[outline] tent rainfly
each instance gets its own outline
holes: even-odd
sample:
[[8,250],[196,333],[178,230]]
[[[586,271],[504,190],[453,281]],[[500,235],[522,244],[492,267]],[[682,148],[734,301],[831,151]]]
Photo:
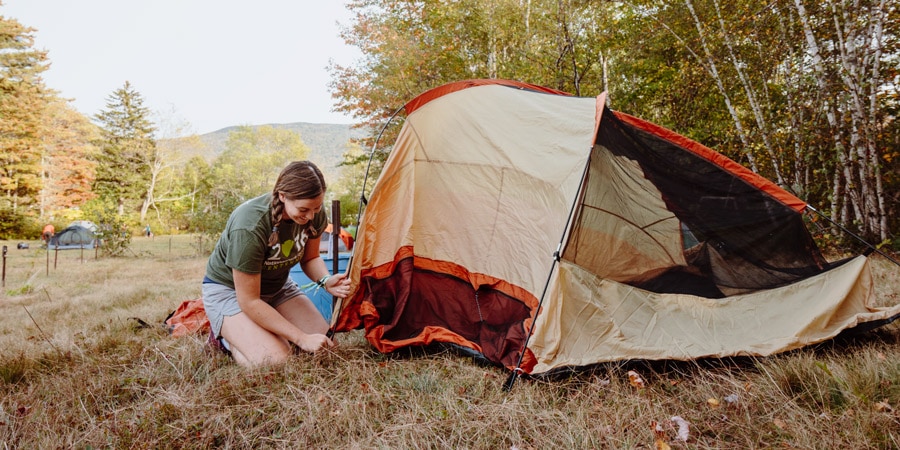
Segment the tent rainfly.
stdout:
[[445,85],[424,93],[405,105],[406,120],[372,192],[360,224],[350,265],[351,295],[337,304],[331,327],[337,332],[364,328],[367,340],[382,353],[403,347],[442,342],[466,347],[515,372],[535,374],[617,360],[687,360],[705,357],[764,356],[821,342],[857,325],[879,326],[900,317],[900,305],[875,308],[873,283],[866,255],[830,262],[824,258],[803,221],[805,202],[719,153],[664,128],[605,107],[605,94],[595,98],[576,97],[543,87],[505,80],[471,80]]

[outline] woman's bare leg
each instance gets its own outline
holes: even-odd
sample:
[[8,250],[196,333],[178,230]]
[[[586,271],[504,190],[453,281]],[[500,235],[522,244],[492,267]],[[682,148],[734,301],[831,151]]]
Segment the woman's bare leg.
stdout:
[[231,316],[224,317],[221,333],[229,345],[236,362],[246,367],[262,365],[277,364],[284,362],[291,353],[291,349],[287,341],[263,328],[247,316],[244,312]]
[[[270,332],[253,321],[243,313],[232,316],[224,317],[221,334],[228,343],[236,362],[246,367],[268,364],[276,364],[284,362],[291,355],[291,347],[285,339]],[[329,326],[312,302],[305,296],[297,296],[286,301],[275,308],[278,312],[305,333],[310,334],[325,334]]]
[[307,334],[325,334],[328,330],[329,326],[321,314],[309,298],[304,295],[291,298],[278,306],[276,310],[284,317]]

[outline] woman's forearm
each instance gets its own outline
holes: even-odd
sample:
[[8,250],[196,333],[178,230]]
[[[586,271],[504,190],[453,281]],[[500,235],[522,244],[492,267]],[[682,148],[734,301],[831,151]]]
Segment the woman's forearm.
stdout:
[[318,283],[325,277],[331,275],[324,261],[319,255],[309,260],[301,262],[301,268],[309,279]]

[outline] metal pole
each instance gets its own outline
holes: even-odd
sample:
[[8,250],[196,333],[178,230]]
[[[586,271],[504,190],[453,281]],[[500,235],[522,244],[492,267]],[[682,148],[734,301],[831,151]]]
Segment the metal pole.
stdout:
[[49,241],[48,239],[48,243],[46,255],[46,276],[49,276],[49,258],[50,250],[49,245]]
[[57,268],[57,266],[58,256],[59,246],[57,244],[57,246],[54,253],[54,270],[58,269]]
[[[332,265],[331,274],[337,274],[339,271],[339,246],[338,239],[340,239],[340,231],[341,227],[340,222],[340,200],[332,200],[332,208],[331,206],[332,216],[331,220],[332,226],[332,246],[331,250],[332,256]],[[332,296],[332,322],[334,319],[335,309],[338,299],[336,296]],[[334,338],[334,330],[330,327],[326,334],[328,338]]]
[[332,252],[333,256],[332,263],[332,269],[331,273],[335,274],[339,272],[339,243],[341,226],[340,221],[340,200],[332,200]]
[[2,287],[5,288],[6,272],[6,262],[8,249],[6,245],[2,245]]

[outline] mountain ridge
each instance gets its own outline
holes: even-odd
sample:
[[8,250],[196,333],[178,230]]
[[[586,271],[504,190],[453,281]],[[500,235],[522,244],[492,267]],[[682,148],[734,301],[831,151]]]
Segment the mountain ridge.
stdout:
[[199,135],[199,139],[204,145],[205,149],[199,153],[208,161],[212,161],[224,152],[227,139],[230,132],[244,126],[256,129],[267,126],[279,129],[284,129],[297,133],[305,145],[310,148],[309,159],[314,162],[328,179],[335,179],[340,171],[338,167],[350,143],[365,136],[362,130],[354,129],[351,124],[340,124],[297,122],[290,123],[274,123],[255,125],[238,125],[226,127],[215,131]]

